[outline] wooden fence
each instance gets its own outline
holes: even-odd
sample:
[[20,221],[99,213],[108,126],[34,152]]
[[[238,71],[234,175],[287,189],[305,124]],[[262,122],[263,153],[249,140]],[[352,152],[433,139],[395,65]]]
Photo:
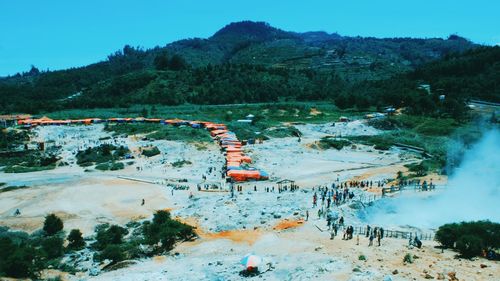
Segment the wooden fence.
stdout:
[[[434,233],[426,232],[428,233],[416,232],[405,231],[393,230],[388,230],[384,229],[384,238],[385,238],[408,239],[406,240],[412,239],[416,236],[421,240],[434,240]],[[365,226],[353,226],[353,230],[354,230],[353,234],[355,235],[366,236],[367,231],[367,227]],[[346,228],[348,226],[343,226],[342,229]],[[373,228],[370,229],[373,230]]]
[[382,188],[382,197],[386,195],[387,194],[411,190],[418,191],[432,191],[439,188],[443,188],[446,186],[444,185],[437,185],[433,184],[432,186],[428,185],[424,186],[425,185],[412,185],[402,186],[398,185],[384,188]]

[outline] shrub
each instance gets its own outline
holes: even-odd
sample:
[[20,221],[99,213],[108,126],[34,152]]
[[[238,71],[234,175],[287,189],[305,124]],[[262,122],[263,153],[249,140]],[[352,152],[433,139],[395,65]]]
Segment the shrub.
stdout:
[[42,244],[42,248],[48,259],[53,259],[62,256],[63,252],[63,239],[53,236],[54,237],[50,237],[43,239]]
[[483,248],[484,250],[483,240],[478,237],[479,236],[469,235],[462,235],[456,242],[456,247],[457,249],[464,258],[471,258],[475,256],[479,256],[482,252]]
[[79,229],[72,229],[67,237],[68,243],[69,241],[68,248],[76,250],[83,248],[85,246],[85,242]]
[[358,260],[362,261],[366,261],[367,260],[365,256],[363,255],[359,255],[358,258]]
[[47,216],[46,215],[44,224],[43,229],[46,233],[46,234],[50,236],[55,234],[63,229],[63,223],[61,219],[54,214],[51,214]]
[[114,264],[125,259],[126,257],[125,253],[123,251],[119,245],[107,245],[101,253],[100,252],[99,259],[101,260],[108,259],[112,261],[111,264]]
[[113,225],[108,227],[107,225],[102,225],[97,228],[96,241],[96,245],[97,249],[101,250],[112,244],[121,244],[123,241],[123,236],[128,234],[128,230],[124,228],[117,225]]
[[113,171],[118,170],[124,169],[124,164],[120,162],[115,162],[111,164],[110,169],[111,170]]
[[446,224],[440,227],[436,233],[435,239],[444,247],[456,249],[463,257],[469,258],[475,256],[480,255],[483,249],[498,249],[500,246],[500,224],[487,221],[478,221],[474,222],[463,222],[459,224],[455,223],[451,224]]
[[413,263],[413,257],[410,253],[406,253],[403,259],[403,262],[406,263],[411,263],[409,264]]

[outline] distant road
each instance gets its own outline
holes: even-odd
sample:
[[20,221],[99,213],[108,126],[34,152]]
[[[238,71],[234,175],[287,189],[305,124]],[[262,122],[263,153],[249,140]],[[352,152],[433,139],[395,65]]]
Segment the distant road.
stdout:
[[496,107],[500,107],[500,103],[488,102],[489,101],[475,100],[471,100],[467,103],[469,104],[476,105],[483,105]]

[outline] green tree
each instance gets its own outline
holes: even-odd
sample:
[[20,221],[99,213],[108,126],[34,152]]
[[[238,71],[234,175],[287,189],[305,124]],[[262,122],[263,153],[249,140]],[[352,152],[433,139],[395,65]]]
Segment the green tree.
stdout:
[[43,229],[47,235],[51,236],[57,233],[63,229],[63,223],[61,219],[54,214],[50,214],[45,217],[45,219]]
[[81,249],[85,246],[85,242],[79,229],[72,229],[67,237],[68,243],[69,241],[68,248],[76,250]]
[[166,53],[160,53],[162,54],[158,54],[154,59],[153,63],[156,69],[159,70],[167,70],[169,65],[169,62],[168,57]]
[[187,66],[186,62],[185,61],[181,56],[176,54],[177,55],[172,56],[172,57],[169,62],[169,69],[171,70],[178,71],[186,68]]
[[62,256],[63,252],[63,243],[64,243],[63,239],[55,236],[51,237],[50,237],[43,239],[42,244],[42,248],[48,259],[53,259]]

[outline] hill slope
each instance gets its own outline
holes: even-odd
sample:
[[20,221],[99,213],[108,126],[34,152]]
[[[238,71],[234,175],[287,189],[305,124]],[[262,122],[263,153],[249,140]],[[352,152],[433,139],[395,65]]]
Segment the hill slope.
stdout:
[[349,37],[321,32],[296,33],[284,31],[270,26],[266,23],[246,21],[227,25],[208,39],[195,38],[177,41],[162,47],[144,50],[127,46],[113,54],[105,61],[79,68],[41,73],[34,67],[30,72],[0,79],[0,107],[2,112],[33,112],[71,107],[127,106],[131,103],[160,103],[164,104],[195,103],[224,103],[269,101],[293,99],[333,99],[342,92],[366,80],[385,80],[437,59],[466,51],[478,46],[458,36],[451,36],[447,40],[400,38],[385,39],[354,37]]

